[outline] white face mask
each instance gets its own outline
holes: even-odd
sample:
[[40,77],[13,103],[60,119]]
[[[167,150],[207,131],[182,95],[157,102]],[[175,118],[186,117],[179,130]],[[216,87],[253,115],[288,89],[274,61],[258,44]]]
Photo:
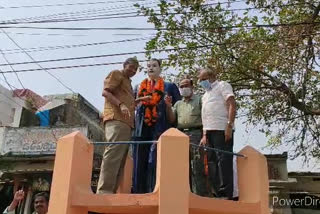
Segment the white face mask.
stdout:
[[187,97],[191,96],[192,92],[192,89],[188,87],[184,88],[179,88],[180,93],[182,97]]

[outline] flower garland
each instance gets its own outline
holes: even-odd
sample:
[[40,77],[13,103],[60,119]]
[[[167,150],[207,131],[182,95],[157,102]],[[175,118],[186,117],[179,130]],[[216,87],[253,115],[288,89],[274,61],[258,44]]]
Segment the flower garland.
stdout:
[[153,89],[151,85],[151,80],[145,79],[140,85],[138,96],[139,97],[149,96],[153,97],[150,100],[146,101],[142,101],[142,104],[146,107],[145,110],[144,122],[149,126],[151,126],[155,123],[156,123],[158,117],[157,112],[157,106],[164,94],[164,80],[161,78],[157,80],[157,81]]

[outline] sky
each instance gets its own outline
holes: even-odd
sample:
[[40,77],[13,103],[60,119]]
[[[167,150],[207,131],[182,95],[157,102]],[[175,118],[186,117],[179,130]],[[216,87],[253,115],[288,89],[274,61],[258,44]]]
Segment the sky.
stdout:
[[[98,55],[137,52],[143,51],[146,42],[156,31],[92,30],[67,31],[59,30],[19,29],[9,28],[4,29],[7,35],[0,29],[1,50],[4,55],[0,54],[0,64],[31,61],[27,55],[19,50],[13,40],[21,47],[25,49],[33,48],[29,53],[36,61],[43,60]],[[155,7],[158,1],[154,0],[71,0],[67,1],[59,0],[48,0],[44,1],[34,0],[14,1],[2,0],[0,6],[0,22],[16,20],[20,22],[34,20],[86,16],[110,14],[127,13],[136,11],[132,4],[139,3],[150,7]],[[45,71],[39,71],[17,73],[24,87],[30,89],[42,96],[51,94],[70,93],[69,88],[83,96],[98,109],[102,112],[104,99],[101,95],[103,80],[111,70],[123,68],[119,65],[108,65],[96,67],[75,68],[71,69],[50,70],[49,72],[61,80],[67,87],[62,85]],[[9,25],[15,26],[60,27],[81,27],[92,28],[96,27],[115,28],[135,27],[140,28],[154,28],[145,17],[126,18],[109,19],[90,21],[30,24]],[[267,141],[266,137],[258,131],[258,127],[246,127],[243,119],[238,119],[236,123],[235,140],[235,151],[240,151],[244,146],[249,145],[266,154],[274,153],[279,154],[287,150],[283,148],[272,151],[268,149],[263,149]],[[72,65],[123,62],[127,57],[137,56],[139,60],[145,60],[144,54],[136,54],[79,60],[41,63],[41,67],[55,67]],[[309,166],[303,165],[301,158],[293,161],[288,160],[288,171],[320,171],[313,160]],[[17,88],[22,88],[15,74],[5,74],[10,84]],[[12,66],[14,70],[19,70],[39,68],[37,64]],[[133,85],[139,84],[146,75],[142,71],[132,78]],[[10,66],[0,66],[1,71],[11,71]],[[0,84],[8,88],[2,75],[0,75]],[[242,4],[234,4],[233,7],[242,8]],[[177,73],[172,68],[165,72]],[[92,43],[101,43],[93,46]],[[157,58],[162,55],[153,55]],[[131,40],[124,43],[123,40]]]

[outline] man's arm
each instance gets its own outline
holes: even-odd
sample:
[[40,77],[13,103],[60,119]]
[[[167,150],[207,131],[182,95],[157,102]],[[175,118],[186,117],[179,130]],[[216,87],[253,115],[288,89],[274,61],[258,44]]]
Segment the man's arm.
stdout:
[[20,190],[15,193],[14,198],[10,205],[9,206],[4,212],[4,214],[14,214],[15,212],[16,207],[20,204],[18,203],[23,200],[24,196],[24,191],[22,190]]
[[118,90],[123,78],[123,76],[121,73],[121,71],[112,71],[105,80],[104,83],[104,88],[102,94],[102,96],[106,98],[109,102],[119,107],[121,111],[125,118],[127,118],[131,116],[128,107],[122,103],[121,102],[114,94],[115,90]]
[[109,102],[117,106],[120,106],[121,102],[117,97],[115,97],[110,89],[107,88],[103,90],[102,96],[106,98]]
[[176,117],[174,112],[172,108],[172,97],[168,96],[165,97],[165,98],[167,118],[170,124],[171,122],[171,124],[174,123],[176,121]]
[[231,96],[227,99],[226,104],[228,111],[228,122],[229,122],[233,125],[235,120],[236,110],[236,106],[235,97],[233,96]]
[[121,102],[120,101],[117,97],[114,96],[114,92],[119,89],[119,87],[123,79],[123,76],[121,72],[116,70],[117,71],[114,71],[110,72],[106,79],[104,81],[104,85],[102,95],[104,97],[111,103],[117,106],[120,106]]
[[14,209],[10,211],[9,212],[9,207],[7,207],[3,212],[3,214],[15,214],[15,209]]
[[228,111],[228,123],[226,128],[225,129],[225,141],[226,141],[230,140],[232,136],[232,132],[234,125],[236,110],[236,104],[234,96],[231,96],[227,99],[226,104]]
[[167,110],[167,118],[170,123],[174,123],[176,120],[176,116],[172,108],[172,105],[168,105],[166,106]]

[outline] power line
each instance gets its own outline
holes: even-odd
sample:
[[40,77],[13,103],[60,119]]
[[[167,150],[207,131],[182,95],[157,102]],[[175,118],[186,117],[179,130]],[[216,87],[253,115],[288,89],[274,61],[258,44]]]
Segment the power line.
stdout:
[[[230,42],[218,43],[214,43],[210,45],[206,45],[190,47],[185,47],[175,48],[163,49],[148,51],[141,51],[122,53],[95,55],[78,57],[64,58],[56,59],[52,59],[35,61],[19,62],[15,63],[11,63],[10,65],[24,65],[36,63],[40,63],[57,62],[64,61],[79,60],[97,58],[111,57],[118,56],[130,55],[139,54],[144,54],[152,52],[152,53],[157,52],[167,52],[181,50],[196,49],[203,48],[207,48],[215,46],[227,45],[236,44],[245,44],[253,42],[262,41],[266,41],[271,40],[273,39],[268,38],[264,39],[252,39],[240,41]],[[316,33],[312,34],[300,34],[287,36],[285,37],[280,37],[276,39],[283,39],[297,37],[313,35],[320,35],[320,33]],[[8,64],[0,64],[0,66],[7,66]]]
[[[64,34],[58,34],[54,33],[50,34],[38,33],[31,33],[15,32],[10,32],[6,31],[8,34],[23,35],[39,36],[43,35],[50,36],[67,36],[80,37],[89,36],[85,34],[70,34],[72,35]],[[1,31],[0,33],[2,33]]]
[[[114,11],[114,9],[123,9],[123,8],[127,9],[130,7],[124,6],[126,7],[115,5],[117,6],[106,7],[98,9],[90,9],[73,12],[67,12],[55,14],[53,14],[45,16],[39,16],[24,18],[9,20],[5,21],[8,22],[13,21],[28,20],[32,20],[42,18],[47,18],[60,16],[65,15],[83,14],[94,13],[104,11]],[[206,6],[211,5],[215,5],[222,4],[220,5],[226,4],[230,4],[240,2],[244,2],[244,0],[237,0],[230,2],[231,1],[222,2],[218,2],[209,4]],[[145,6],[147,4],[152,4],[160,2],[156,0],[147,2],[144,0],[137,0],[131,3],[141,2],[144,2],[143,6]],[[128,1],[124,0],[126,1],[117,1],[117,3],[121,2],[125,2],[128,3]]]
[[24,49],[14,40],[2,29],[2,32],[5,33],[6,36],[19,48],[33,61],[43,70],[55,79],[63,86],[67,89],[69,90],[73,93],[75,93],[71,88],[67,86],[57,77],[49,72],[39,64],[34,61],[36,61],[28,52],[24,51]]
[[[19,22],[17,20],[13,21],[5,21],[0,23],[1,24],[8,24],[12,25],[17,24],[30,24],[49,23],[70,22],[87,21],[112,19],[125,18],[147,17],[143,14],[138,15],[136,10],[135,12],[131,12],[119,13],[109,14],[99,15],[91,17],[86,16],[84,17],[79,17],[73,18],[65,17],[53,19],[42,20]],[[261,7],[241,8],[227,9],[215,12],[217,13],[221,12],[242,11],[254,10],[265,9],[271,8],[271,6],[264,6],[266,7]],[[171,12],[164,14],[152,14],[156,16],[173,15],[182,15],[190,13],[195,13],[197,12],[193,12],[189,11],[191,12]],[[277,6],[277,7],[294,6],[302,4],[303,3],[298,3],[296,4],[290,4]],[[208,6],[219,4],[220,3],[214,3],[210,4],[202,5],[203,7]],[[153,10],[153,12],[159,12],[162,10]],[[102,11],[105,9],[99,9],[95,11],[103,10]],[[46,16],[42,16],[42,18],[46,18]],[[81,11],[79,12],[74,12],[77,13],[82,13]],[[27,19],[19,19],[22,20],[29,20]]]
[[[28,29],[49,30],[58,30],[73,31],[77,31],[106,30],[116,30],[137,31],[153,31],[158,30],[162,31],[177,30],[193,30],[193,28],[139,28],[134,28],[126,27],[122,28],[110,27],[92,27],[88,28],[82,27],[40,27],[30,26],[32,27],[24,26],[2,26],[1,28],[5,28],[5,29],[9,28],[20,29]],[[304,25],[316,25],[320,24],[320,22],[298,22],[296,23],[290,23],[268,24],[246,25],[223,26],[219,27],[205,28],[196,28],[194,29],[207,30],[214,30],[229,29],[250,28],[267,28],[286,27]]]
[[[30,5],[14,6],[4,7],[0,7],[0,10],[13,9],[30,8],[35,8],[52,7],[58,7],[71,6],[88,5],[106,4],[115,3],[125,2],[128,3],[128,0],[119,0],[117,1],[108,1],[92,2],[88,2],[72,3],[60,4],[56,4],[38,5]],[[146,1],[144,0],[131,0],[129,1],[135,2]]]
[[[3,77],[5,82],[9,87],[12,91],[13,90],[10,83],[8,81],[5,75],[0,68],[0,71]],[[1,92],[1,91],[0,90],[0,92]]]
[[[216,45],[240,44],[249,43],[256,41],[263,41],[262,39],[260,40],[252,40],[242,41],[230,43],[217,43],[213,45],[199,46],[191,48],[180,48],[166,49],[150,51],[133,52],[127,53],[112,54],[104,55],[92,56],[80,57],[83,58],[101,57],[112,56],[118,56],[136,54],[141,54],[149,52],[164,52],[181,50],[190,49],[206,48],[215,46]],[[47,70],[54,70],[67,69],[76,68],[95,67],[99,66],[112,65],[121,64],[124,62],[113,62],[109,63],[105,63],[89,64],[74,65],[55,67],[50,67],[44,68]],[[316,34],[311,34],[291,35],[292,36],[278,38],[278,39],[291,38],[297,36],[316,35],[320,35],[320,33],[314,33]],[[44,70],[42,69],[25,69],[23,70],[16,70],[16,72],[26,72],[37,71]],[[75,58],[61,59],[56,59],[59,60],[73,60],[81,58],[79,57]],[[4,74],[5,73],[13,73],[10,71],[1,71],[0,73]],[[149,61],[147,60],[139,60],[142,62]],[[165,58],[161,60],[166,60],[169,58]],[[56,61],[54,60],[45,60],[48,61]],[[14,65],[20,64],[22,63],[17,63]],[[1,66],[7,65],[5,64],[0,65]],[[28,63],[28,64],[33,62],[25,62]],[[268,40],[272,40],[274,39],[270,39]]]
[[[122,9],[126,9],[125,11],[132,8],[133,5],[129,7],[126,5],[115,5],[115,6],[99,8],[100,9],[95,8],[93,9],[89,9],[72,12],[66,12],[53,14],[49,15],[42,16],[26,17],[28,18],[13,19],[4,21],[2,21],[7,23],[10,22],[24,21],[33,20],[37,20],[45,18],[57,17],[65,15],[75,15],[79,14],[79,15],[96,13],[101,12],[106,12],[110,11],[114,12],[115,10],[118,11]],[[158,1],[149,1],[149,2],[145,4],[153,4]]]
[[[33,61],[25,62],[11,63],[11,65],[23,65],[37,63],[59,62],[62,61],[79,60],[97,58],[109,57],[118,56],[128,55],[141,54],[145,54],[149,52],[159,52],[180,50],[191,49],[206,48],[214,46],[212,45],[206,45],[204,46],[197,46],[192,48],[188,47],[182,48],[177,48],[165,49],[150,51],[141,51],[122,53],[111,54],[97,55],[89,56],[77,57],[65,58],[55,59],[45,60]],[[7,66],[7,64],[0,64],[0,66]]]
[[[12,85],[7,81],[4,79],[0,78],[0,80],[1,80],[9,86],[11,90],[11,87],[17,89],[19,88],[17,88],[13,85]],[[0,71],[1,71],[1,70],[0,69]]]
[[[139,41],[144,41],[152,37],[143,37],[141,38],[137,38],[121,40],[112,41],[104,42],[86,43],[74,45],[70,45],[52,46],[39,47],[24,49],[24,50],[28,52],[35,52],[51,50],[65,49],[72,48],[84,47],[111,44],[121,43]],[[22,51],[18,51],[21,49],[5,49],[2,51],[6,54],[9,54],[22,53]]]
[[[18,75],[15,71],[13,67],[6,57],[5,54],[4,54],[2,49],[0,47],[0,52],[4,59],[10,67],[15,74],[15,75],[23,89],[25,89],[25,88],[21,80]],[[9,86],[9,82],[7,81],[6,82]],[[6,81],[5,75],[4,77],[4,73],[3,76],[5,79]],[[0,29],[3,31],[5,30]]]
[[[122,62],[111,62],[109,63],[104,63],[88,64],[74,65],[66,66],[54,67],[50,67],[44,68],[47,70],[62,70],[75,68],[79,68],[96,67],[112,65],[120,65],[124,63]],[[43,69],[25,69],[23,70],[16,70],[16,72],[29,72],[36,71],[40,71]],[[11,71],[1,71],[0,73],[11,73]],[[149,60],[139,60],[139,62],[146,62]],[[162,58],[159,60],[167,60],[170,58]]]
[[[25,89],[24,85],[23,85],[21,80],[20,79],[18,75],[15,71],[13,67],[8,60],[3,52],[1,48],[0,49],[1,54],[7,63],[15,74],[19,82],[23,89],[24,88]],[[3,75],[4,77],[4,74]]]
[[[77,68],[94,67],[110,65],[120,65],[124,63],[122,62],[112,62],[110,63],[106,63],[88,64],[80,65],[68,66],[54,67],[50,67],[44,68],[47,70],[55,70],[66,69]],[[23,72],[40,71],[44,69],[26,69],[24,70],[16,70],[16,72]],[[11,71],[0,71],[0,73],[4,74],[7,73],[11,73]],[[149,60],[139,60],[139,62],[146,62]],[[166,60],[169,58],[164,58],[160,60]]]

